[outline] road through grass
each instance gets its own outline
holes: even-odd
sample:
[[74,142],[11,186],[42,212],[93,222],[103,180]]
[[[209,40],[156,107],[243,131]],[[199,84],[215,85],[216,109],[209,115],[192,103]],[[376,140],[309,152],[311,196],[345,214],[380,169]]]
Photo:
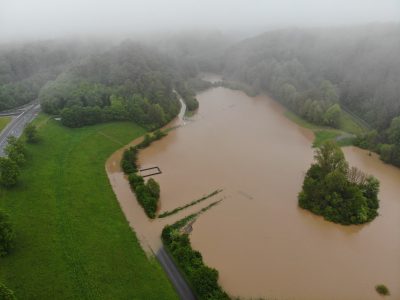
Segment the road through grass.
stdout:
[[0,207],[8,211],[15,226],[17,236],[15,249],[11,255],[0,259],[0,279],[15,292],[18,299],[177,299],[176,293],[156,260],[147,258],[127,222],[111,189],[105,170],[105,161],[114,151],[144,133],[143,129],[131,123],[124,122],[104,124],[77,129],[69,129],[41,114],[35,122],[39,127],[40,143],[28,146],[28,160],[22,172],[19,185],[14,190],[0,190]]

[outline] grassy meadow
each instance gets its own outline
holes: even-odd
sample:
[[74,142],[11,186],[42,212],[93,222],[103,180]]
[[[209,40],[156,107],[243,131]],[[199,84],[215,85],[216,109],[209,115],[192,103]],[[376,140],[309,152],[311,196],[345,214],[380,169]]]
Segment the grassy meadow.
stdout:
[[176,293],[157,261],[153,258],[148,259],[124,217],[110,185],[105,170],[105,160],[116,150],[135,138],[145,133],[144,129],[132,123],[126,122],[110,123],[75,129],[68,129],[42,113],[35,121],[39,128],[40,143],[27,146],[28,154],[27,161],[22,171],[19,184],[12,190],[0,190],[0,207],[9,213],[15,226],[16,236],[16,246],[11,254],[0,259],[0,279],[15,292],[18,299],[161,299],[178,299]]

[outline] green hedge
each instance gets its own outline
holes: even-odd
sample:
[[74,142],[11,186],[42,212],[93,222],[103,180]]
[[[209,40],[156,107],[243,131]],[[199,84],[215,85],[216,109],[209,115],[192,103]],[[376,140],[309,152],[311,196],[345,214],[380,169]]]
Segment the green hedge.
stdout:
[[154,141],[158,140],[167,135],[167,134],[159,129],[152,134],[146,134],[143,141],[136,146],[125,150],[123,153],[121,161],[121,167],[125,174],[129,175],[128,179],[132,189],[135,193],[137,200],[144,209],[149,218],[155,218],[160,195],[160,188],[158,183],[152,178],[145,183],[143,177],[138,174],[137,157],[139,149],[143,149],[149,146]]
[[[182,233],[181,228],[185,226],[189,221],[195,218],[197,214],[193,214],[179,221],[172,225],[167,225],[162,232],[162,238],[164,245],[177,263],[192,287],[198,299],[203,300],[221,300],[230,299],[226,292],[218,285],[218,271],[204,264],[201,253],[192,249],[188,233]],[[205,209],[207,209],[219,202],[215,202]]]

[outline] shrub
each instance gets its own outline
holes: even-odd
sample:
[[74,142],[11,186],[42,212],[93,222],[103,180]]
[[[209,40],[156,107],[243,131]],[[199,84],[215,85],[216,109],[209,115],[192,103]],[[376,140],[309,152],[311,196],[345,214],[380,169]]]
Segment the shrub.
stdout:
[[26,141],[29,143],[36,143],[38,140],[37,130],[36,126],[31,123],[30,123],[25,127],[24,132],[24,133],[26,137]]
[[13,246],[14,238],[14,234],[11,222],[10,221],[8,214],[0,210],[0,256],[4,256],[8,254],[12,248]]
[[158,199],[160,196],[160,187],[158,183],[152,178],[150,178],[147,183],[147,187],[150,194],[154,197]]
[[123,153],[121,161],[121,167],[125,174],[128,174],[137,172],[137,164],[136,166],[137,160],[137,155],[138,151],[136,147],[131,147],[128,149],[126,149]]
[[7,139],[7,145],[5,148],[5,152],[7,155],[9,159],[13,160],[16,164],[21,165],[25,162],[25,158],[26,150],[23,142],[19,139],[13,136],[9,136]]
[[13,160],[9,158],[5,157],[0,157],[0,184],[5,187],[8,188],[13,186],[17,184],[19,173],[20,175],[20,170],[17,163]]
[[149,179],[149,181],[145,184],[143,177],[137,174],[130,174],[128,178],[132,189],[135,193],[136,197],[138,201],[144,209],[149,218],[155,218],[156,213],[158,205],[160,190],[158,183],[153,179]]
[[155,140],[159,140],[168,134],[166,133],[165,132],[160,130],[161,129],[159,129],[155,131],[153,135],[154,139]]
[[390,295],[389,289],[384,285],[382,284],[378,285],[375,288],[377,292],[381,295]]

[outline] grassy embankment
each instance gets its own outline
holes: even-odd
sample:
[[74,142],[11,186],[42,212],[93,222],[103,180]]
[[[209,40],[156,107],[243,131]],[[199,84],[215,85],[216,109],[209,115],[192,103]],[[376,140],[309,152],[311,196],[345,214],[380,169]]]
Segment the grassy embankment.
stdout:
[[5,116],[4,117],[0,117],[0,132],[4,129],[11,120],[11,117]]
[[314,132],[315,138],[313,143],[313,147],[316,147],[320,145],[325,141],[330,140],[334,140],[341,146],[345,146],[352,145],[354,137],[356,134],[364,132],[366,129],[355,119],[351,115],[344,111],[341,112],[341,116],[340,120],[339,129],[330,128],[330,127],[316,125],[308,122],[292,112],[286,109],[285,114],[286,117],[300,126],[310,129]]
[[76,129],[68,129],[43,114],[34,121],[39,127],[40,142],[35,145],[28,145],[28,160],[22,172],[18,186],[11,190],[0,190],[0,207],[8,211],[15,226],[16,235],[16,246],[13,252],[0,260],[0,280],[13,290],[19,299],[159,299],[160,295],[165,299],[177,299],[176,294],[159,264],[153,259],[148,259],[138,243],[121,210],[110,185],[105,170],[104,163],[111,153],[145,132],[142,128],[131,123],[125,122],[103,124]]

